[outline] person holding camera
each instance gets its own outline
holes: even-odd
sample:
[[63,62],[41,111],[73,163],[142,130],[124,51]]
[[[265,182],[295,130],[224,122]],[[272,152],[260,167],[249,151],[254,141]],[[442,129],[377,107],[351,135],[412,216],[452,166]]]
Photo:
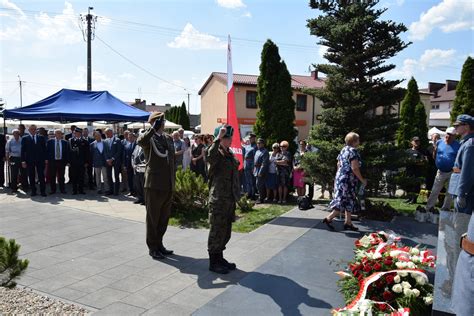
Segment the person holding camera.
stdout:
[[173,251],[166,249],[163,244],[163,237],[167,229],[171,208],[173,193],[175,186],[175,150],[172,137],[164,132],[165,118],[164,113],[160,112],[153,112],[149,117],[148,122],[152,125],[145,132],[139,135],[137,143],[142,147],[145,155],[146,163],[144,179],[144,191],[146,210],[146,242],[149,249],[149,255],[154,259],[164,259],[166,255],[172,255]]

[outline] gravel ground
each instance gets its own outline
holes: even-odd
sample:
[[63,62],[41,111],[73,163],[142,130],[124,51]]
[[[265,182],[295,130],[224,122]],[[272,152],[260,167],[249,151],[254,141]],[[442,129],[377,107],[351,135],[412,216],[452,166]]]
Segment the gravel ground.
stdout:
[[90,315],[91,312],[81,307],[44,296],[32,291],[31,289],[21,288],[8,289],[0,286],[0,315],[79,315]]

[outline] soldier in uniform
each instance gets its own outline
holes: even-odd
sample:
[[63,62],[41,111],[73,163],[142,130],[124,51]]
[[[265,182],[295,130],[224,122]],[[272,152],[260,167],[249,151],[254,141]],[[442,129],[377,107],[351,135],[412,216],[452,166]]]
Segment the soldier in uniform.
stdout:
[[[474,207],[474,117],[465,114],[458,116],[454,125],[458,134],[462,136],[461,146],[458,152],[450,182],[450,193],[454,193],[456,197],[455,209],[459,212],[471,214]],[[472,214],[468,225],[468,232],[462,236],[460,244],[462,250],[459,256],[455,272],[452,296],[452,307],[457,316],[474,316],[474,220]]]
[[173,141],[171,137],[164,132],[165,117],[163,112],[153,112],[148,119],[151,127],[138,136],[138,145],[142,147],[145,155],[146,163],[144,179],[144,192],[146,209],[147,213],[146,220],[146,242],[149,249],[150,256],[154,259],[164,259],[166,255],[171,255],[173,251],[166,249],[163,244],[163,237],[167,229],[170,213],[173,193],[175,186],[175,154]]
[[74,137],[70,138],[69,141],[70,148],[69,155],[69,160],[70,165],[69,170],[69,174],[70,180],[72,184],[73,190],[73,195],[80,194],[85,194],[83,189],[84,183],[85,168],[87,167],[87,163],[89,158],[89,145],[88,141],[82,138],[82,129],[76,127],[74,131]]
[[210,188],[209,211],[210,230],[208,240],[208,250],[210,259],[209,270],[221,274],[226,274],[231,270],[235,270],[237,266],[233,263],[229,263],[222,255],[231,236],[232,223],[235,217],[236,203],[240,197],[239,174],[238,169],[239,163],[233,154],[229,149],[232,140],[233,130],[231,126],[216,128],[214,135],[215,139],[207,153],[207,160],[209,164],[209,184]]

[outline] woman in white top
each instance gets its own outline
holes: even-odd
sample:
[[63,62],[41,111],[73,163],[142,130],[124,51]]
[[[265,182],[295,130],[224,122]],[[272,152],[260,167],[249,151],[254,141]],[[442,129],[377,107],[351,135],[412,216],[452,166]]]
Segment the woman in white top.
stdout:
[[190,140],[189,137],[184,137],[183,141],[185,146],[183,154],[183,170],[187,170],[189,167],[192,159],[191,146]]

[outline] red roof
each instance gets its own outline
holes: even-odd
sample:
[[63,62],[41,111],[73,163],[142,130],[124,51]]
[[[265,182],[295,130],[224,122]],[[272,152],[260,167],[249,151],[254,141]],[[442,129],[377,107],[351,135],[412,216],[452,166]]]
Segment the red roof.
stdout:
[[[315,79],[311,76],[296,75],[292,75],[291,78],[292,78],[291,85],[293,89],[300,89],[304,88],[319,89],[324,87],[324,80],[320,78],[321,79]],[[234,84],[252,86],[257,86],[258,75],[238,74],[233,75]],[[227,73],[213,72],[207,80],[199,91],[199,96],[213,77],[214,77],[224,83],[227,83]]]

